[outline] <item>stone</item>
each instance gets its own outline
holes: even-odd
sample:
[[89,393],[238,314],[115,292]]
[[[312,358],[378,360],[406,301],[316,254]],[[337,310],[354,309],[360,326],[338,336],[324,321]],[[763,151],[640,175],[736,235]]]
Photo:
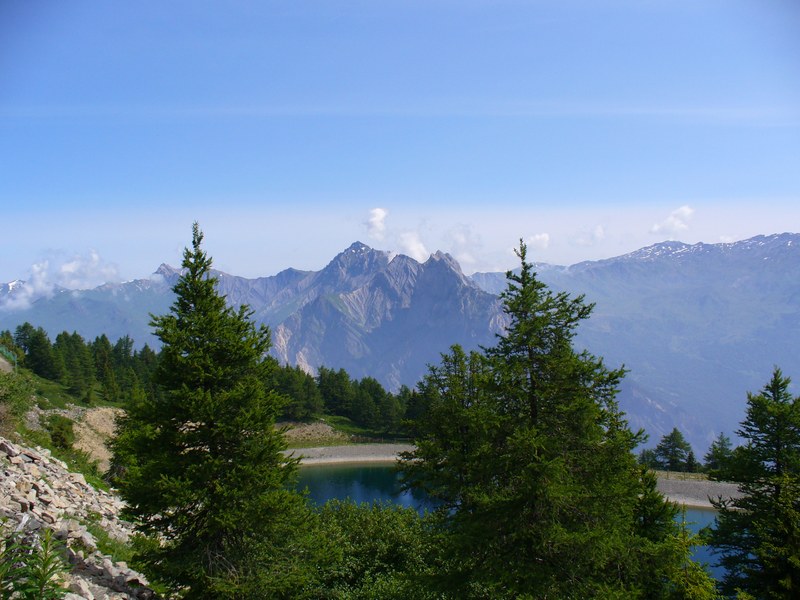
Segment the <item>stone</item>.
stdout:
[[77,578],[69,585],[68,590],[78,595],[87,600],[94,600],[94,594],[92,593],[88,584],[85,580]]
[[25,462],[22,466],[26,473],[34,477],[38,478],[41,474],[39,469],[34,463],[30,462]]
[[9,457],[15,457],[19,455],[19,452],[13,444],[3,439],[0,443],[0,451],[4,453]]
[[55,524],[56,520],[57,520],[57,516],[51,513],[46,511],[42,511],[41,516],[42,520],[47,523],[51,524]]

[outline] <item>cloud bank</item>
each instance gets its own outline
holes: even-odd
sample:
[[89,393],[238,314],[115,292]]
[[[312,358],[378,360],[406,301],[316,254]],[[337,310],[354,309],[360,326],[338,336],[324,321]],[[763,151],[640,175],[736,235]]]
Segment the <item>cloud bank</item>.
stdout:
[[75,290],[90,289],[107,282],[118,280],[118,271],[116,266],[105,262],[95,250],[91,250],[85,255],[75,255],[68,258],[55,253],[49,258],[33,264],[30,268],[28,278],[14,287],[12,292],[0,299],[0,310],[25,310],[38,298],[52,296],[57,289],[66,289]]
[[654,224],[649,231],[654,234],[660,234],[670,236],[675,236],[689,229],[689,222],[695,210],[687,205],[684,205],[675,210],[662,222]]

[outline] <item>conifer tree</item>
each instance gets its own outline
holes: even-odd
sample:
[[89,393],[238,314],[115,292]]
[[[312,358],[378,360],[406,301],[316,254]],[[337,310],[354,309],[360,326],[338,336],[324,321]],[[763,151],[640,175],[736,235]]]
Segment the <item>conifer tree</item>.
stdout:
[[710,578],[688,559],[689,546],[675,522],[676,509],[655,490],[655,477],[636,461],[633,451],[644,435],[630,430],[614,399],[623,369],[607,369],[599,358],[572,348],[576,327],[593,309],[583,298],[553,293],[537,279],[522,242],[518,251],[522,270],[508,273],[509,285],[502,297],[510,323],[494,347],[468,355],[456,345],[428,375],[419,388],[429,408],[417,422],[417,449],[403,457],[407,484],[420,486],[440,502],[447,559],[436,582],[442,590],[457,597],[494,598],[708,598],[715,596]]
[[732,445],[730,438],[723,433],[725,432],[720,432],[718,436],[711,444],[708,451],[704,457],[705,467],[711,479],[723,479],[733,452]]
[[770,380],[759,394],[748,393],[746,416],[737,432],[747,443],[737,448],[730,458],[743,497],[727,500],[722,498],[712,502],[719,512],[709,543],[720,557],[720,563],[727,570],[721,589],[731,596],[741,591],[755,598],[791,599],[800,597],[800,397],[793,397],[789,391],[790,380],[776,367]]
[[687,462],[690,452],[694,458],[691,447],[681,432],[675,427],[669,434],[665,434],[661,439],[655,450],[661,468],[665,469],[669,471],[680,472],[687,471]]
[[153,575],[187,598],[256,598],[283,597],[287,588],[302,587],[302,574],[288,549],[307,519],[304,499],[290,488],[296,464],[283,456],[284,439],[273,425],[284,399],[263,385],[273,362],[264,359],[271,342],[268,328],[254,326],[248,306],[233,310],[218,293],[211,272],[211,260],[201,248],[203,236],[195,222],[191,247],[184,250],[183,273],[173,289],[177,297],[169,314],[153,317],[151,323],[163,345],[155,378],[160,394],[146,396],[137,388],[114,443],[117,484],[139,529],[156,541],[141,557]]

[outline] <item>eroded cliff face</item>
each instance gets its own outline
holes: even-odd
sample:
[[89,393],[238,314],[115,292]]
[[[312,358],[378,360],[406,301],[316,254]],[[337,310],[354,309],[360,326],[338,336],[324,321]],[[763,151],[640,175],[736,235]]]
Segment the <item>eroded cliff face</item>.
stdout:
[[123,504],[117,496],[91,486],[80,473],[70,473],[65,463],[51,456],[48,450],[40,448],[29,448],[0,437],[0,516],[4,538],[14,532],[28,544],[36,545],[44,530],[50,529],[58,540],[64,542],[69,571],[59,581],[68,591],[66,600],[127,600],[156,598],[144,576],[99,551],[97,541],[86,526],[100,527],[112,540],[127,542],[133,533],[133,526],[119,517]]

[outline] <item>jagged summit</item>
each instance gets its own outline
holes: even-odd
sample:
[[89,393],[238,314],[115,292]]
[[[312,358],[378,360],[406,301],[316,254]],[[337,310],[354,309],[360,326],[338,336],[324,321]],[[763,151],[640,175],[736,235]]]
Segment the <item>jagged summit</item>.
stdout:
[[162,276],[168,278],[175,276],[179,276],[182,270],[171,266],[163,262],[156,270],[153,274]]
[[344,250],[344,253],[352,253],[361,254],[375,251],[371,247],[359,241],[355,241],[357,242],[352,243],[348,248]]
[[441,262],[445,264],[452,269],[460,274],[463,274],[461,268],[460,264],[448,253],[437,251],[431,254],[425,264],[433,262]]

